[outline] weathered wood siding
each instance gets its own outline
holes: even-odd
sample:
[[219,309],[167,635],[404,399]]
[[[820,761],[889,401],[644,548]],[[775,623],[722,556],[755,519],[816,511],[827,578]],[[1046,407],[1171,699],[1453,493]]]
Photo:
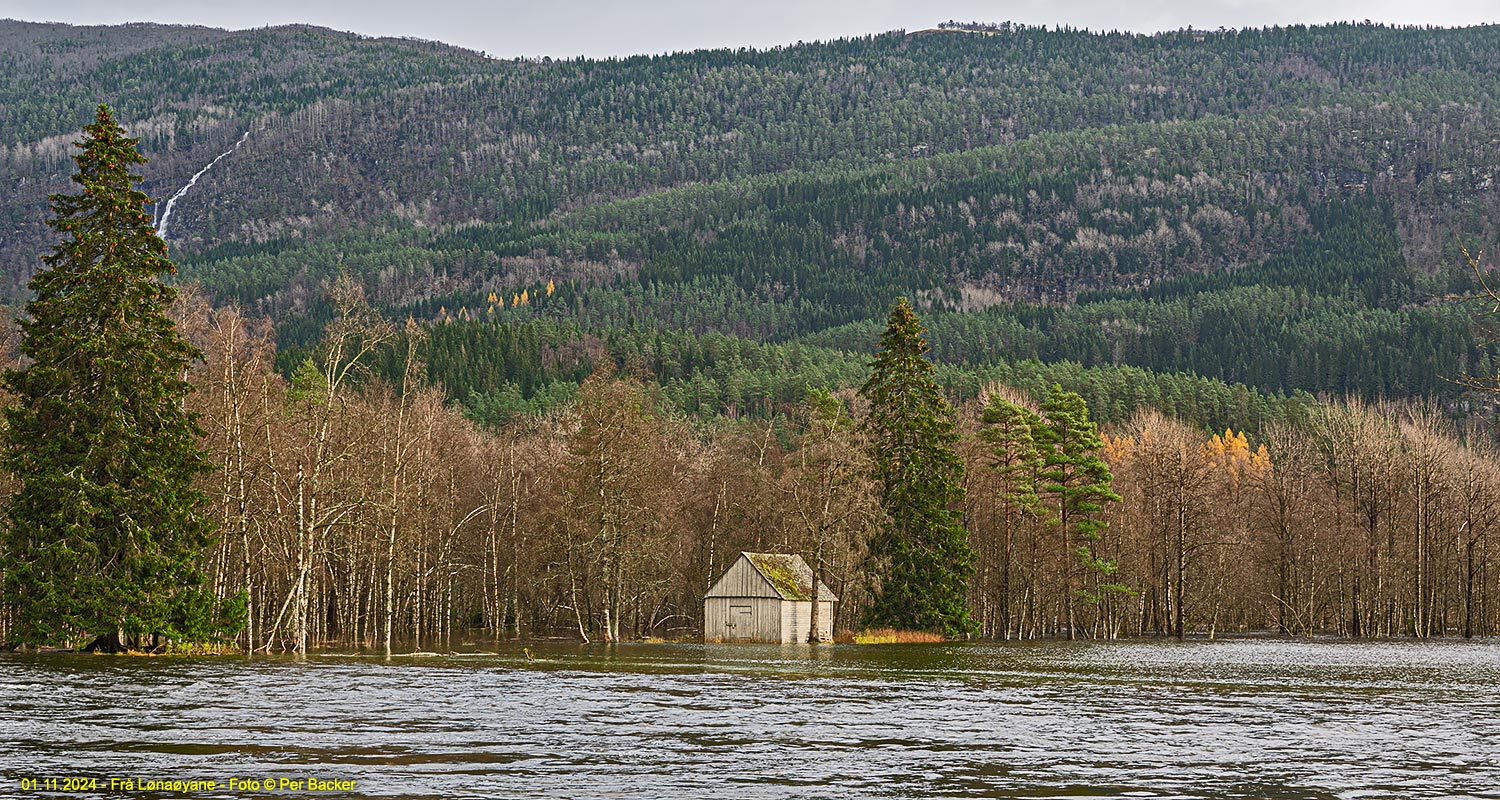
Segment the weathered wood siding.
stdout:
[[781,621],[782,637],[780,641],[787,643],[806,642],[810,621],[810,601],[782,601],[782,617]]
[[763,597],[780,598],[777,593],[748,559],[741,555],[707,593],[708,597]]
[[[780,640],[784,643],[804,643],[808,641],[811,624],[811,601],[782,601],[782,636]],[[823,639],[832,640],[832,623],[833,605],[832,601],[819,601],[819,627]]]
[[704,624],[705,642],[782,642],[783,601],[775,597],[706,597],[705,602],[705,615]]
[[825,641],[832,641],[833,635],[834,602],[830,600],[824,600],[819,602],[818,625],[821,639]]

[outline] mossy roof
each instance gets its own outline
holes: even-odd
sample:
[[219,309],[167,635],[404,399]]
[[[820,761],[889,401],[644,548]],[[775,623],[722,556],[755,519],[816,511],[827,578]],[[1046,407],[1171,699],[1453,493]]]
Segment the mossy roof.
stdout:
[[[742,553],[784,600],[812,601],[813,572],[801,556],[793,554],[746,553]],[[820,601],[834,601],[838,599],[824,582],[819,581],[818,593]]]

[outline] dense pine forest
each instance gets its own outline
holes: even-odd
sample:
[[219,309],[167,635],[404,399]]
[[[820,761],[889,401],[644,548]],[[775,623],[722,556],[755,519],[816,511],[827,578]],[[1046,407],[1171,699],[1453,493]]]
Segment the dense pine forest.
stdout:
[[213,471],[201,480],[219,536],[201,564],[215,596],[246,601],[241,646],[304,650],[334,641],[439,648],[480,635],[568,635],[588,640],[695,635],[705,589],[741,550],[808,553],[839,597],[836,630],[850,633],[883,608],[879,563],[895,512],[884,506],[866,382],[896,298],[910,297],[952,422],[962,490],[946,495],[967,543],[968,617],[939,628],[999,638],[1213,634],[1254,630],[1368,636],[1500,633],[1500,458],[1494,450],[1492,395],[1470,385],[1500,371],[1478,284],[1499,233],[1500,27],[1437,29],[1348,24],[1137,35],[1011,25],[953,26],[759,50],[718,50],[616,59],[504,60],[431,42],[366,38],[302,26],[239,31],[147,25],[90,28],[0,20],[0,297],[17,312],[55,234],[45,224],[48,194],[67,190],[77,130],[104,100],[139,143],[152,216],[210,162],[213,167],[175,202],[166,238],[184,295],[172,310],[180,329],[207,357],[189,373]]

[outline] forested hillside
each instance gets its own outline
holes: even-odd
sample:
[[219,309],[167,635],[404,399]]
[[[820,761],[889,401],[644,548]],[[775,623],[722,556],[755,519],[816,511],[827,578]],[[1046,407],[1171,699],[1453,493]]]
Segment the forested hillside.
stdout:
[[[40,223],[46,194],[64,187],[72,132],[100,99],[115,105],[149,156],[147,190],[164,199],[243,136],[249,137],[175,204],[169,240],[184,273],[219,299],[276,319],[286,370],[315,342],[328,312],[322,288],[342,271],[356,276],[387,314],[453,327],[432,337],[431,376],[483,418],[566,398],[600,353],[642,360],[694,412],[772,412],[821,382],[849,383],[894,297],[917,297],[953,393],[1030,362],[1097,371],[1143,368],[1157,386],[1207,378],[1255,395],[1459,396],[1453,377],[1490,369],[1493,353],[1470,334],[1470,319],[1438,298],[1467,289],[1459,241],[1477,250],[1496,239],[1500,28],[1426,29],[1357,25],[1137,35],[1002,25],[981,34],[952,29],[890,34],[765,50],[707,51],[622,59],[503,60],[430,42],[372,39],[302,26],[236,32],[151,25],[90,28],[0,22],[0,291],[17,300],[47,238]],[[758,353],[733,369],[695,352]],[[1135,405],[1100,391],[1101,407]]]

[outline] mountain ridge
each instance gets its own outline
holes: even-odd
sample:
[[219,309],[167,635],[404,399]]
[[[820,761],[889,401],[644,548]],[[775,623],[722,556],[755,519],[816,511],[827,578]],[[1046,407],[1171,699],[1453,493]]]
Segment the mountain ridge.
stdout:
[[[163,200],[248,132],[244,146],[220,162],[174,207],[170,245],[184,275],[219,299],[274,318],[290,354],[315,340],[325,282],[353,274],[387,313],[440,324],[523,324],[544,318],[578,325],[584,338],[606,339],[623,323],[784,343],[870,323],[900,294],[917,298],[939,327],[981,340],[942,343],[936,352],[969,369],[1027,357],[1207,374],[1277,392],[1443,393],[1431,377],[1486,362],[1486,346],[1457,336],[1462,321],[1426,301],[1466,287],[1457,241],[1479,250],[1496,241],[1500,26],[1430,29],[1348,24],[1147,35],[1012,27],[983,36],[889,33],[766,49],[720,49],[613,59],[499,59],[437,43],[290,26],[236,32],[156,26],[76,29],[0,22],[0,201],[0,295],[16,303],[47,244],[44,195],[65,186],[73,120],[102,100],[115,105],[148,156],[146,191]],[[1231,326],[1261,325],[1278,347],[1325,347],[1338,366],[1314,360],[1275,374],[1275,362],[1230,346]],[[1300,273],[1262,288],[1216,283],[1217,276],[1260,267],[1290,253]],[[1201,307],[1221,308],[1222,319],[1191,316],[1187,300],[1153,296],[1151,287],[1195,275],[1206,281]],[[1436,359],[1419,379],[1397,376],[1388,345],[1406,335]],[[1167,351],[1131,314],[1193,329],[1196,340]],[[1056,331],[1046,321],[1102,292],[1119,294],[1117,312],[1066,311]],[[1364,280],[1407,286],[1398,305],[1351,287]],[[456,377],[444,385],[460,400],[472,387]],[[1243,306],[1276,301],[1282,318]],[[1373,378],[1356,375],[1361,361],[1378,365]]]

